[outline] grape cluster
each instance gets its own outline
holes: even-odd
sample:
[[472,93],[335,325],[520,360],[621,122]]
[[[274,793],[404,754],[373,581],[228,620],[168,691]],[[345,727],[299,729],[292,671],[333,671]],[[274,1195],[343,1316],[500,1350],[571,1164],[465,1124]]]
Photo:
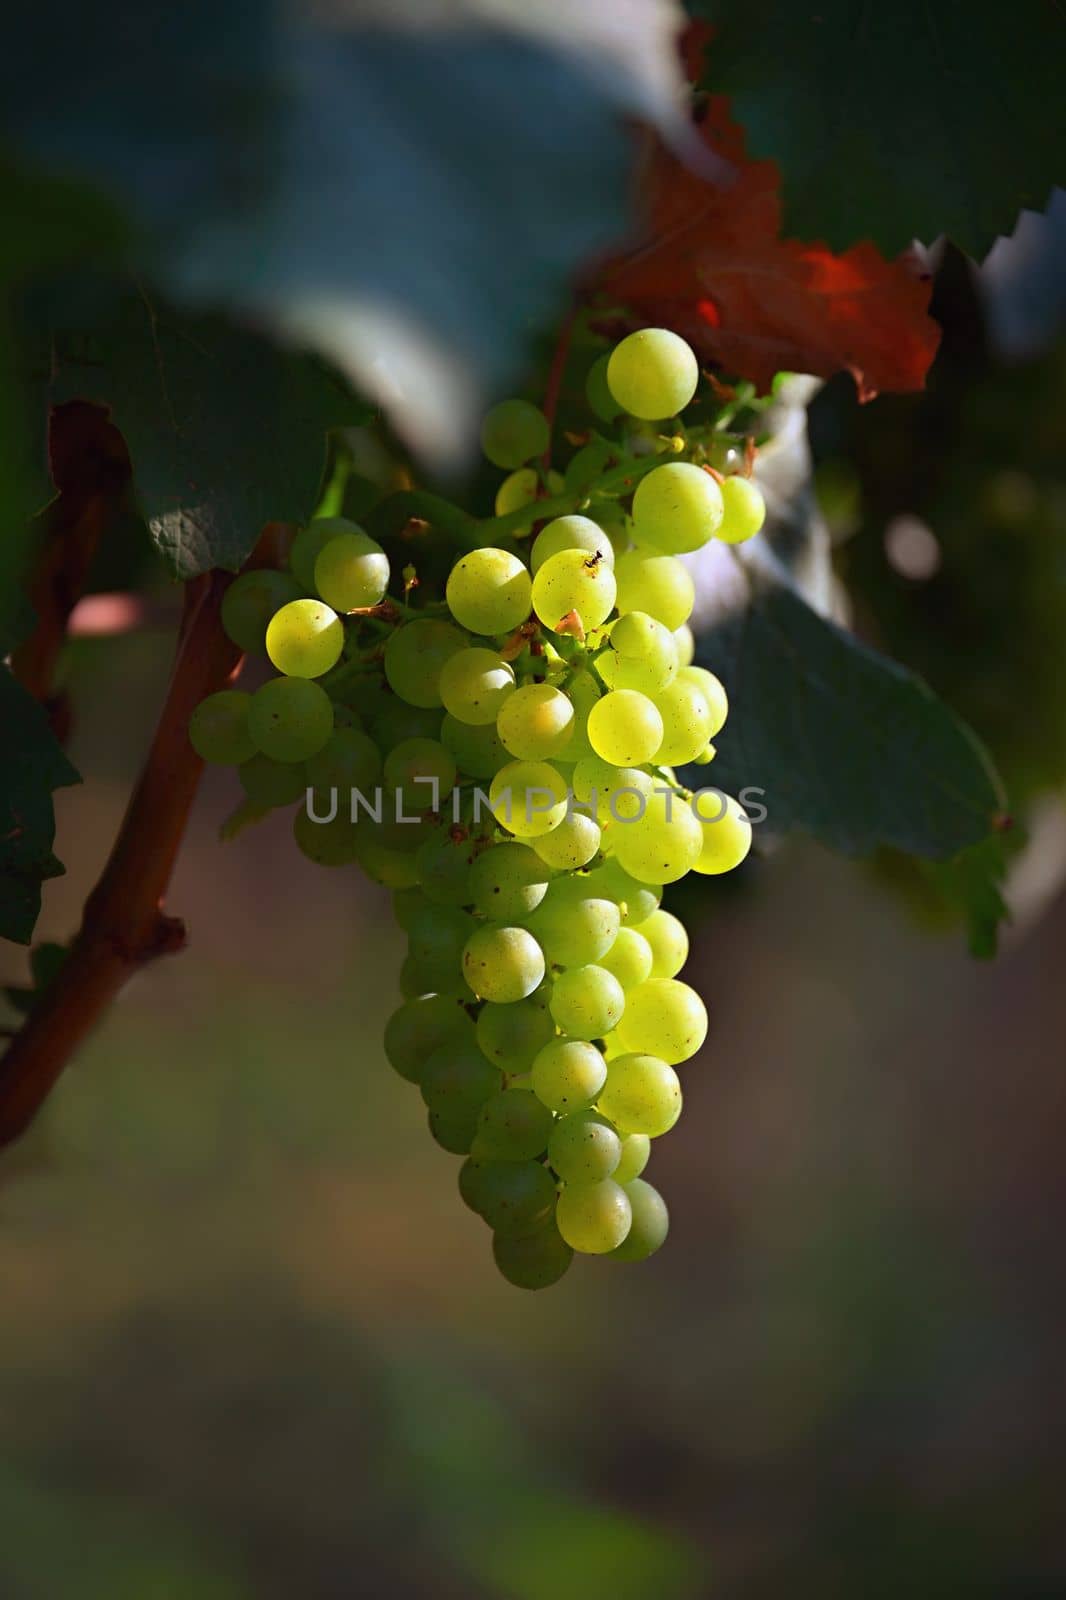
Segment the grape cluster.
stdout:
[[[737,543],[759,530],[765,509],[751,480],[706,470],[707,444],[675,419],[694,397],[700,375],[691,348],[673,333],[652,328],[630,335],[591,369],[586,391],[595,416],[617,422],[620,443],[593,431],[561,478],[533,464],[549,443],[547,418],[526,400],[506,400],[487,415],[481,437],[488,460],[506,471],[483,545],[456,555],[440,600],[405,585],[399,599],[386,550],[361,527],[337,517],[316,517],[294,537],[286,569],[243,573],[225,593],[223,626],[244,651],[265,654],[279,673],[252,694],[233,688],[206,698],[190,720],[190,741],[206,761],[235,763],[252,813],[293,804],[295,845],[312,861],[331,868],[353,863],[389,890],[409,948],[399,977],[403,1001],[384,1031],[388,1062],[421,1093],[433,1139],[462,1159],[460,1196],[491,1227],[496,1265],[512,1284],[537,1289],[562,1277],[575,1251],[640,1261],[663,1244],[669,1219],[661,1195],[643,1176],[651,1142],[675,1125],[683,1102],[678,1067],[701,1049],[708,1027],[703,1001],[678,975],[689,951],[684,926],[660,904],[663,888],[691,871],[715,875],[739,865],[751,846],[751,824],[736,799],[683,787],[674,769],[711,760],[728,708],[722,684],[692,660],[693,579],[678,557],[716,538]],[[671,418],[658,434],[639,425]]]

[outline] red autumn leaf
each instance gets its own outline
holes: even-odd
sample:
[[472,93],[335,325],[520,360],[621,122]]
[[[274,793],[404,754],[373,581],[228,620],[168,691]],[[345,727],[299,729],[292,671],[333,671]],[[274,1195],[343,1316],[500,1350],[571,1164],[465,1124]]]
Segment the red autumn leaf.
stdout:
[[837,256],[822,244],[780,238],[780,178],[776,163],[747,159],[743,131],[732,119],[727,98],[712,95],[702,107],[701,130],[712,150],[733,162],[737,175],[732,185],[720,186],[687,169],[668,149],[656,148],[643,181],[651,234],[644,245],[607,266],[601,281],[607,293],[646,320],[669,327],[687,337],[702,358],[767,390],[776,371],[799,371],[827,377],[842,368],[852,373],[863,401],[881,392],[921,389],[939,342],[939,328],[927,314],[932,282],[913,252],[888,262],[866,241]]

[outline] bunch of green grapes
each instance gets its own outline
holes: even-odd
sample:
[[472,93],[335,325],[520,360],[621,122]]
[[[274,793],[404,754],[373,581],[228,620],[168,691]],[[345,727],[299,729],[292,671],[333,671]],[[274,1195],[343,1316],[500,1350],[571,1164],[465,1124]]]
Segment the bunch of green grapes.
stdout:
[[[432,1138],[461,1160],[460,1196],[491,1227],[498,1270],[514,1285],[537,1289],[561,1278],[576,1252],[639,1261],[660,1248],[668,1228],[666,1203],[643,1175],[653,1141],[675,1125],[683,1103],[680,1068],[703,1047],[708,1017],[699,994],[678,976],[689,952],[684,926],[660,904],[664,887],[692,871],[713,876],[735,868],[749,852],[753,830],[741,805],[713,789],[690,793],[674,769],[710,759],[729,707],[720,681],[692,661],[693,580],[678,556],[717,538],[736,543],[762,526],[763,501],[751,481],[704,470],[699,442],[679,453],[674,430],[640,452],[569,491],[533,462],[549,443],[548,419],[527,401],[508,400],[488,414],[481,438],[490,461],[509,471],[504,511],[485,526],[486,542],[457,556],[439,598],[416,589],[417,608],[395,595],[387,553],[362,529],[339,518],[314,519],[295,536],[286,571],[251,571],[234,580],[224,600],[223,625],[243,650],[266,654],[278,673],[252,694],[233,688],[205,699],[190,721],[190,740],[204,760],[235,763],[252,813],[292,804],[297,849],[322,867],[355,866],[389,890],[409,948],[399,976],[402,1003],[386,1025],[384,1051],[393,1068],[420,1091]],[[699,375],[691,349],[673,334],[650,328],[620,342],[599,377],[631,437],[632,419],[671,419],[693,399]],[[491,540],[521,528],[525,559]],[[559,514],[536,517],[540,500]]]

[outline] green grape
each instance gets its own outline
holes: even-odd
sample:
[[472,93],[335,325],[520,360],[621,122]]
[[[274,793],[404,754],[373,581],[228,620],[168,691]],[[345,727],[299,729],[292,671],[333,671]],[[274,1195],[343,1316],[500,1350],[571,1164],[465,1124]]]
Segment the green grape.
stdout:
[[303,678],[282,676],[270,680],[257,690],[251,699],[247,723],[254,749],[280,762],[307,761],[325,747],[334,729],[333,707],[328,694],[320,685]]
[[601,839],[601,828],[592,818],[574,809],[551,833],[533,839],[532,847],[538,857],[555,871],[575,871],[587,864],[599,851]]
[[574,1185],[596,1183],[613,1176],[619,1166],[624,1144],[613,1126],[599,1111],[584,1109],[559,1118],[552,1129],[548,1144],[548,1161],[563,1182]]
[[623,869],[640,882],[660,885],[678,880],[693,868],[703,846],[702,831],[687,802],[674,792],[664,793],[660,790],[652,793],[647,799],[644,814],[638,819],[619,825],[615,830],[615,853]]
[[460,1191],[465,1201],[499,1236],[520,1237],[535,1231],[550,1218],[556,1197],[556,1187],[549,1170],[535,1160],[516,1161],[480,1160],[471,1157],[460,1172]]
[[553,985],[549,1008],[555,1021],[566,1034],[578,1039],[591,1040],[604,1037],[616,1026],[626,1007],[626,998],[621,986],[614,975],[593,964],[571,968],[559,974]]
[[625,1239],[612,1253],[613,1258],[629,1262],[644,1261],[660,1248],[667,1236],[669,1225],[668,1209],[660,1193],[650,1184],[639,1177],[625,1184],[625,1191],[630,1202],[632,1217],[630,1230]]
[[711,737],[712,721],[710,709],[702,686],[680,677],[657,694],[655,702],[661,714],[664,735],[655,757],[659,765],[680,765],[693,761],[706,746]]
[[628,1052],[653,1055],[670,1065],[675,1065],[688,1059],[700,1049],[706,1037],[708,1022],[706,1010],[698,994],[688,985],[676,979],[653,979],[628,994],[624,1018],[618,1028],[619,1041]]
[[486,1102],[500,1090],[501,1080],[500,1071],[484,1057],[472,1039],[461,1034],[447,1037],[426,1058],[422,1067],[419,1082],[423,1100],[429,1109],[447,1117],[478,1115]]
[[607,1078],[607,1066],[600,1052],[590,1043],[577,1039],[553,1039],[540,1050],[532,1063],[531,1080],[533,1093],[550,1110],[562,1114],[587,1108],[595,1101]]
[[615,651],[622,657],[636,661],[651,661],[661,658],[667,661],[672,660],[676,671],[676,647],[673,634],[652,616],[639,610],[628,612],[617,619],[611,630],[611,643]]
[[189,740],[198,756],[207,763],[240,765],[255,755],[258,746],[251,728],[252,697],[243,691],[228,689],[209,695],[197,705],[190,718],[188,730]]
[[494,651],[479,647],[460,650],[445,663],[440,676],[440,696],[446,711],[462,723],[477,726],[493,725],[507,700],[515,691],[515,676],[512,667]]
[[579,878],[560,878],[550,884],[542,902],[526,919],[526,924],[539,940],[548,961],[554,965],[585,966],[596,962],[613,944],[620,926],[620,910],[613,900],[596,896],[588,889],[586,880]]
[[617,767],[594,754],[577,761],[573,776],[573,792],[582,803],[593,805],[601,826],[616,821],[629,821],[641,815],[648,795],[652,794],[656,780],[638,768]]
[[315,571],[318,557],[329,542],[340,535],[361,533],[358,525],[343,517],[314,518],[296,534],[289,555],[289,565],[306,594],[313,594],[315,590]]
[[596,754],[616,767],[639,766],[651,760],[659,749],[663,738],[663,719],[654,702],[645,695],[631,689],[613,690],[603,696],[592,709],[588,722],[588,738]]
[[600,526],[586,516],[574,514],[556,518],[545,525],[534,541],[530,553],[530,569],[534,577],[549,558],[564,551],[580,550],[591,556],[598,555],[613,568],[615,557],[611,543]]
[[387,751],[409,739],[437,739],[442,718],[439,708],[415,707],[393,694],[387,693],[373,713],[370,723],[370,734],[382,750]]
[[529,467],[521,467],[512,471],[500,484],[496,492],[494,506],[495,516],[505,516],[533,503],[537,498],[539,487],[539,477],[536,469]]
[[430,1133],[437,1144],[450,1154],[465,1155],[470,1151],[476,1132],[477,1118],[476,1112],[471,1110],[453,1113],[430,1110],[427,1119]]
[[473,726],[462,722],[449,713],[443,718],[440,729],[440,740],[453,756],[460,772],[472,778],[490,779],[511,760],[499,739],[495,724]]
[[535,456],[542,455],[549,445],[550,426],[543,412],[525,400],[513,398],[498,403],[486,414],[481,429],[481,447],[487,459],[498,468],[511,469],[521,466]]
[[593,413],[602,421],[609,423],[617,417],[623,408],[616,400],[610,389],[607,375],[611,352],[604,352],[593,363],[586,377],[585,388],[586,399]]
[[559,1234],[554,1217],[550,1216],[546,1224],[531,1234],[515,1237],[496,1235],[493,1240],[493,1254],[498,1269],[505,1280],[517,1287],[532,1290],[548,1287],[559,1281],[568,1269],[573,1258],[573,1252]]
[[567,785],[557,769],[545,762],[512,761],[498,771],[490,783],[489,800],[494,817],[512,833],[521,838],[531,838],[549,832],[562,821],[566,813]]
[[637,931],[642,935],[651,950],[652,964],[650,976],[654,978],[672,978],[680,971],[688,957],[689,943],[687,932],[678,918],[666,910],[658,909],[646,920],[638,925]]
[[506,749],[513,757],[529,761],[542,761],[561,754],[570,742],[574,729],[574,708],[567,695],[545,683],[533,683],[517,689],[506,699],[497,716],[497,731]]
[[589,555],[583,550],[572,549],[561,551],[545,560],[533,580],[532,591],[533,608],[541,622],[553,632],[563,631],[560,626],[573,612],[578,616],[586,633],[600,626],[608,617],[615,604],[616,584],[611,564],[601,555]]
[[504,841],[479,854],[471,865],[469,877],[470,899],[479,914],[498,922],[522,921],[541,903],[547,890],[548,877],[543,864],[528,845]]
[[377,783],[382,771],[382,759],[377,744],[362,731],[348,727],[339,727],[333,732],[325,746],[306,762],[306,782],[319,794],[327,794],[334,789],[347,800],[353,789],[367,795]]
[[463,627],[476,634],[495,635],[506,633],[516,628],[529,617],[531,602],[531,578],[525,566],[517,556],[499,548],[480,548],[469,552],[456,563],[447,579],[446,600],[453,616]]
[[615,859],[608,859],[585,879],[590,893],[603,895],[614,900],[619,906],[622,925],[638,926],[644,923],[658,907],[661,896],[661,888],[642,883],[630,876]]
[[488,1059],[507,1074],[524,1073],[530,1068],[536,1055],[554,1035],[554,1025],[546,1004],[535,993],[529,998],[510,1004],[485,1003],[478,1016],[476,1029],[479,1046]]
[[564,478],[564,487],[568,493],[581,496],[588,496],[597,479],[601,476],[615,452],[607,440],[594,437],[590,442],[578,449],[567,466]]
[[288,573],[266,568],[261,568],[238,575],[225,591],[221,606],[221,620],[226,635],[246,653],[264,654],[266,628],[274,614],[286,604],[300,597],[301,589],[296,579]]
[[443,666],[448,659],[467,644],[466,636],[451,624],[441,619],[418,618],[396,629],[389,637],[385,647],[384,660],[385,675],[395,694],[410,705],[423,708],[441,706],[440,679]]
[[470,904],[469,873],[479,841],[472,839],[462,827],[442,827],[437,829],[418,846],[415,861],[425,895],[432,903],[460,907]]
[[712,475],[690,462],[671,462],[656,468],[640,480],[633,497],[632,516],[637,538],[666,554],[676,555],[701,549],[718,532],[723,518],[722,491]]
[[623,614],[636,610],[647,612],[671,630],[677,629],[688,620],[695,602],[695,587],[689,571],[674,556],[654,554],[644,550],[632,550],[617,559],[615,571],[617,583],[617,610]]
[[614,942],[608,951],[597,958],[598,964],[615,976],[626,992],[646,981],[652,974],[653,959],[651,948],[639,932],[629,927],[621,927]]
[[612,1058],[607,1066],[606,1081],[598,1098],[599,1108],[623,1134],[635,1133],[657,1138],[672,1128],[680,1116],[682,1101],[680,1082],[673,1067],[654,1054],[628,1053]]
[[717,677],[706,669],[698,666],[688,665],[679,670],[677,681],[698,687],[704,696],[710,716],[709,738],[713,739],[721,730],[727,720],[728,710],[728,701],[725,689]]
[[308,781],[302,764],[279,763],[262,754],[257,754],[241,764],[238,770],[239,781],[247,797],[255,805],[265,807],[279,807],[291,804],[302,797]]
[[342,811],[325,823],[317,821],[302,807],[295,814],[293,821],[293,833],[297,847],[306,858],[317,865],[331,867],[349,865],[356,860],[356,829],[349,816]]
[[737,475],[726,477],[721,487],[721,493],[724,505],[724,514],[716,536],[727,544],[738,544],[746,541],[759,532],[765,522],[766,508],[764,498],[756,485],[749,479]]
[[344,643],[344,627],[336,613],[321,601],[312,599],[300,599],[283,606],[271,619],[266,631],[266,649],[272,664],[287,676],[311,679],[319,677],[335,666],[341,655]]
[[346,613],[378,605],[385,597],[390,575],[389,560],[381,546],[361,529],[355,532],[340,534],[329,541],[320,552],[314,564],[314,585],[321,598],[338,612]]
[[[362,838],[357,835],[356,844],[356,858],[361,869],[367,877],[389,889],[398,890],[414,887],[418,882],[418,873],[414,857],[409,853],[389,846],[375,838]],[[419,987],[410,992],[419,994],[427,991]]]
[[678,667],[682,669],[691,666],[695,655],[695,639],[692,631],[687,622],[673,632],[675,642]]
[[404,812],[414,813],[440,810],[444,800],[454,788],[457,772],[455,761],[445,747],[436,740],[417,738],[403,741],[390,751],[384,762],[384,782],[402,804]]
[[392,895],[392,904],[395,921],[404,932],[409,932],[420,916],[426,912],[431,903],[420,885],[399,890]]
[[493,1093],[481,1106],[473,1149],[476,1158],[505,1161],[520,1161],[536,1159],[544,1153],[553,1123],[552,1113],[526,1088],[508,1087]]
[[461,987],[462,953],[467,940],[476,925],[473,918],[456,908],[430,903],[412,919],[408,932],[409,954],[426,980],[427,990],[437,992]]
[[565,687],[574,709],[574,725],[572,737],[564,753],[566,761],[575,763],[584,757],[591,756],[593,752],[587,736],[587,723],[593,707],[601,697],[602,689],[592,672],[586,669],[579,669],[570,673]]
[[605,1254],[615,1249],[625,1238],[631,1225],[631,1205],[626,1193],[611,1177],[595,1183],[564,1186],[559,1196],[556,1208],[556,1222],[562,1238],[579,1253]]
[[505,1004],[525,999],[539,986],[545,975],[544,953],[535,937],[524,928],[493,925],[478,927],[467,940],[462,957],[462,971],[471,990],[485,1000]]
[[439,994],[428,994],[415,999],[407,1000],[389,1018],[384,1029],[384,1051],[389,1062],[400,1076],[413,1083],[418,1083],[424,1066],[430,1055],[448,1043],[470,1045],[473,1034],[473,1024],[469,1015],[457,999]]
[[606,377],[610,393],[621,409],[638,418],[653,421],[675,416],[693,399],[699,381],[699,367],[691,346],[677,334],[662,328],[645,328],[628,335],[609,354]]
[[647,1134],[626,1134],[621,1140],[621,1152],[619,1161],[612,1175],[616,1181],[623,1185],[630,1183],[644,1171],[650,1155],[651,1140]]
[[701,849],[692,870],[705,875],[718,875],[732,870],[744,860],[751,849],[753,834],[751,823],[744,808],[734,799],[714,789],[698,791],[693,798],[693,809],[699,821],[702,840]]

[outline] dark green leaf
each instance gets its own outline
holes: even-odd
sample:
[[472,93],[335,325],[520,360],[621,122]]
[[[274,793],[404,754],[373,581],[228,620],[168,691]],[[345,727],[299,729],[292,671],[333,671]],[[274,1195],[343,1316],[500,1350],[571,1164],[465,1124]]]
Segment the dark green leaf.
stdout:
[[4,739],[3,761],[0,765],[0,937],[28,944],[40,909],[41,881],[64,871],[52,852],[54,833],[53,790],[81,781],[78,773],[63,753],[50,728],[44,712],[5,667],[0,668],[0,724]]
[[839,250],[869,236],[887,254],[895,254],[917,238],[930,243],[943,232],[976,258],[984,255],[999,234],[1011,232],[1020,208],[1043,210],[1052,187],[1066,177],[1061,68],[1066,40],[1062,9],[1046,0],[1024,0],[1009,9],[963,0],[903,0],[877,5],[834,0],[808,6],[776,0],[759,8],[757,21],[745,7],[703,1],[695,8],[715,22],[716,34],[707,58],[707,84],[731,97],[753,156],[774,158],[782,168],[786,231],[805,239],[823,239]]

